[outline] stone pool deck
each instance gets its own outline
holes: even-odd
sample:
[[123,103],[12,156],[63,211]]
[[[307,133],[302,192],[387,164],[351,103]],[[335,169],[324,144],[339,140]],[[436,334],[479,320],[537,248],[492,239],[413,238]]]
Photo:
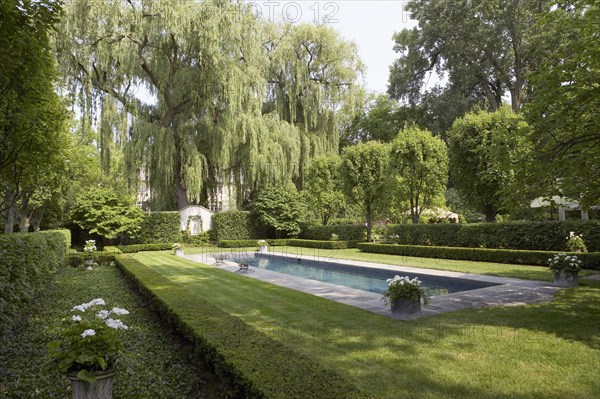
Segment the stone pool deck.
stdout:
[[[289,254],[289,259],[320,260],[369,268],[386,269],[390,271],[390,277],[403,272],[434,275],[444,277],[465,279],[498,284],[494,286],[449,294],[430,297],[429,304],[424,307],[421,313],[409,316],[407,320],[416,319],[467,308],[494,306],[514,306],[547,302],[553,299],[559,288],[548,282],[498,277],[394,265],[330,258],[316,259],[312,256]],[[341,303],[353,306],[384,316],[390,316],[389,305],[385,305],[379,294],[276,272],[250,266],[249,271],[245,276],[314,295]],[[239,264],[229,261],[217,266],[214,258],[208,253],[198,255],[182,255],[185,259],[215,266],[224,270],[235,272],[239,270]]]

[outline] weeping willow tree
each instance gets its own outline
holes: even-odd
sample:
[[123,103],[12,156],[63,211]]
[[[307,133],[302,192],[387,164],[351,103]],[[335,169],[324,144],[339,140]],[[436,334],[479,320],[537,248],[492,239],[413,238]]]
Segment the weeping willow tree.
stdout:
[[274,112],[282,119],[298,129],[300,138],[297,185],[302,188],[304,172],[311,158],[326,153],[338,153],[339,135],[338,123],[336,113],[344,104],[351,103],[357,85],[357,81],[364,68],[358,56],[355,44],[344,40],[330,27],[307,24],[295,25],[285,25],[267,24],[263,32],[266,38],[263,47],[269,60],[267,75],[267,95],[264,112]]
[[[352,47],[339,40],[333,32],[324,28],[298,27],[272,28],[285,34],[279,42],[265,40],[265,25],[244,4],[225,0],[203,2],[182,0],[73,0],[67,4],[57,40],[57,48],[69,91],[76,95],[80,109],[99,126],[102,158],[105,168],[110,164],[111,150],[122,146],[130,175],[144,167],[156,206],[164,209],[176,201],[178,209],[204,200],[207,190],[217,185],[230,182],[237,185],[239,193],[292,180],[301,181],[303,169],[312,154],[336,149],[337,139],[333,112],[340,97],[355,80],[355,72],[349,73],[358,61]],[[280,71],[278,83],[274,86],[272,82],[273,71]],[[288,59],[291,53],[299,53],[292,62]]]

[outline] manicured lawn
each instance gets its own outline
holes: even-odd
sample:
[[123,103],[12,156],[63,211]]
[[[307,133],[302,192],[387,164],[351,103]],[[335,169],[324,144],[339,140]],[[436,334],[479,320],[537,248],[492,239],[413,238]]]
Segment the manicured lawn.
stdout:
[[203,363],[192,355],[192,346],[182,339],[151,310],[143,299],[126,283],[123,275],[115,266],[96,266],[93,271],[69,267],[61,268],[51,279],[33,304],[23,312],[23,316],[14,332],[0,341],[0,398],[70,398],[70,381],[55,368],[47,354],[46,343],[56,339],[73,306],[101,297],[110,305],[125,308],[131,312],[122,319],[130,327],[125,333],[124,348],[125,356],[119,365],[113,398],[117,399],[194,398],[220,398],[226,396],[221,394],[214,376],[203,367]]
[[[382,398],[577,398],[594,398],[600,396],[600,323],[600,289],[587,287],[560,291],[555,300],[549,303],[529,306],[470,309],[412,322],[397,321],[349,306],[262,282],[176,257],[167,252],[135,254],[135,258],[171,280],[187,288],[190,293],[216,305],[299,352],[318,360],[326,366],[336,370],[366,392]],[[513,272],[537,276],[536,272],[518,265]],[[340,256],[361,256],[356,250],[336,251]],[[479,273],[489,268],[501,267],[482,264],[475,269]],[[450,262],[460,271],[467,266],[461,262]],[[372,260],[383,261],[372,254],[365,254]]]

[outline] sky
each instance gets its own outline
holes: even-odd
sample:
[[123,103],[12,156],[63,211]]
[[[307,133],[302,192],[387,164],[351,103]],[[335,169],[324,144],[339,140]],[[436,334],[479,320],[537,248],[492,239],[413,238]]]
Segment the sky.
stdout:
[[407,1],[399,0],[338,0],[332,1],[298,0],[293,1],[281,0],[255,0],[250,1],[258,12],[265,18],[273,21],[304,22],[317,22],[321,21],[337,30],[345,39],[353,41],[358,45],[359,55],[366,67],[365,82],[367,88],[376,92],[385,92],[389,75],[389,67],[397,57],[393,49],[393,34],[405,28],[411,28],[417,24],[410,18],[410,14],[402,10]]

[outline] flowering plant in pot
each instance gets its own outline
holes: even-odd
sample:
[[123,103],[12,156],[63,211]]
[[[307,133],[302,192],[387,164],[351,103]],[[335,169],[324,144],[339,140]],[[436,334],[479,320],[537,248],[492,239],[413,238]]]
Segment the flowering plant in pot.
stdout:
[[67,325],[61,334],[61,339],[51,342],[47,345],[51,358],[57,363],[60,370],[68,375],[92,384],[96,382],[97,372],[113,369],[117,363],[120,353],[122,331],[129,328],[118,317],[129,314],[127,310],[115,307],[109,310],[103,307],[107,304],[101,297],[86,303],[71,308],[72,316],[66,321]]
[[570,252],[587,252],[587,248],[586,247],[583,239],[583,235],[577,235],[572,230],[567,238],[567,247]]
[[382,298],[387,305],[388,301],[391,305],[392,316],[393,315],[404,313],[414,313],[420,311],[421,297],[426,305],[428,302],[428,297],[426,291],[422,286],[422,282],[416,277],[411,279],[407,276],[401,276],[397,275],[392,278],[386,280],[388,288],[384,293]]
[[549,267],[553,273],[555,284],[568,287],[577,285],[578,281],[578,274],[581,269],[582,261],[575,255],[568,255],[564,253],[561,253],[556,255],[552,258],[548,259]]
[[174,243],[173,245],[172,243],[172,248],[174,252],[175,255],[182,254],[183,254],[183,245],[178,243]]
[[257,243],[260,248],[260,251],[263,252],[267,251],[268,249],[268,244],[266,240],[261,240],[263,239],[259,240],[258,239]]
[[95,240],[87,240],[83,248],[84,258],[85,259],[88,270],[91,270],[93,264],[94,254],[97,249],[96,245],[95,244]]

